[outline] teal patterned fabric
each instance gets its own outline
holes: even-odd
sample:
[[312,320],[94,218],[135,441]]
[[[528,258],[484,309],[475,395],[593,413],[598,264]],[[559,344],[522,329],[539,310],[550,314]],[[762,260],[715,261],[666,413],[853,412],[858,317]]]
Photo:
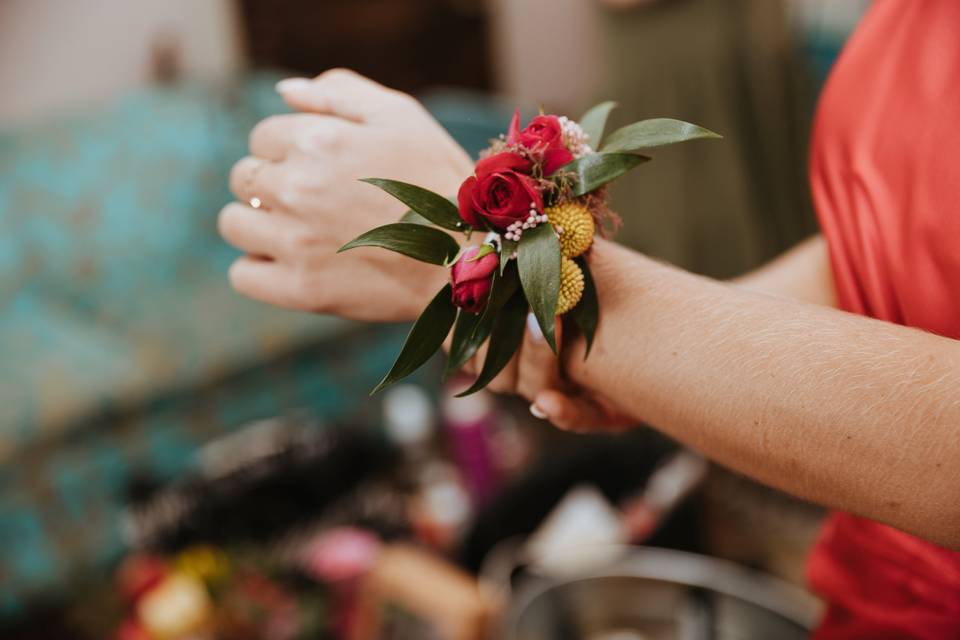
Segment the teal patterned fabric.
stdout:
[[[256,419],[304,408],[324,418],[377,415],[366,394],[396,355],[404,327],[361,328],[336,319],[279,310],[241,298],[229,289],[224,273],[235,254],[216,234],[216,213],[231,197],[226,186],[230,166],[246,152],[247,133],[259,119],[285,109],[273,89],[276,77],[256,76],[229,87],[180,86],[139,92],[98,113],[18,130],[0,130],[0,392],[0,619],[19,610],[34,597],[56,595],[74,575],[105,568],[122,553],[118,522],[125,487],[136,471],[170,479],[188,468],[192,452],[207,440]],[[458,97],[439,97],[437,109],[453,123],[453,130],[474,152],[501,129],[505,113]]]
[[21,445],[61,436],[76,420],[120,399],[134,403],[167,386],[193,384],[216,370],[256,357],[266,343],[280,349],[328,324],[311,317],[267,311],[228,292],[222,277],[234,253],[216,237],[215,214],[230,197],[225,183],[231,164],[245,153],[246,133],[259,118],[283,108],[268,79],[261,79],[218,93],[196,87],[136,94],[97,116],[0,134],[0,254],[0,292],[3,365],[0,374],[0,461],[17,453]]

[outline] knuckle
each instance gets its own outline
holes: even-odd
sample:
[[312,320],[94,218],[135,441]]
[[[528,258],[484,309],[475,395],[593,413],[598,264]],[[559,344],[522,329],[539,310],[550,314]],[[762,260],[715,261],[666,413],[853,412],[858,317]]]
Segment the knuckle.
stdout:
[[318,76],[317,76],[316,80],[321,82],[328,81],[335,81],[352,80],[358,77],[357,73],[349,69],[341,67],[336,67],[325,71]]
[[317,192],[317,181],[313,177],[300,172],[293,172],[285,175],[279,182],[277,186],[277,196],[281,206],[296,211],[304,209],[312,198]]
[[286,188],[280,188],[276,194],[276,202],[281,208],[287,211],[298,211],[303,208],[304,200],[300,193],[292,189]]
[[238,189],[242,186],[242,177],[245,167],[245,159],[241,159],[232,166],[229,177],[229,182],[231,190],[234,194],[239,195]]
[[298,144],[303,151],[311,152],[332,153],[339,151],[343,145],[344,139],[343,129],[334,126],[317,124],[316,126],[312,127],[308,133],[299,140]]
[[235,163],[230,171],[229,180],[230,189],[239,199],[246,199],[246,192],[249,188],[249,183],[252,177],[256,160],[249,156],[245,156]]
[[277,203],[280,207],[290,211],[295,211],[300,209],[304,202],[304,196],[302,192],[302,181],[299,177],[289,172],[285,172],[275,176],[273,182],[270,186],[270,190]]
[[411,94],[395,90],[387,90],[393,94],[393,98],[398,105],[407,109],[416,110],[423,108],[421,103]]
[[250,143],[252,147],[258,141],[269,135],[271,131],[275,131],[278,127],[282,126],[286,118],[286,114],[279,114],[266,117],[255,125],[251,131],[250,136]]

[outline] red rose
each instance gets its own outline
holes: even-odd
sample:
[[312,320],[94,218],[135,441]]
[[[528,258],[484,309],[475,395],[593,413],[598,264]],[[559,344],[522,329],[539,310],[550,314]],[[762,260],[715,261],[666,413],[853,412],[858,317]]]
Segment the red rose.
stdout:
[[553,115],[541,115],[534,118],[523,130],[519,130],[519,110],[517,110],[511,122],[508,132],[507,143],[512,144],[518,144],[529,150],[533,154],[543,163],[543,176],[549,176],[561,167],[574,159],[572,152],[567,148],[563,140],[563,134],[559,119]]
[[562,129],[558,118],[552,115],[538,115],[518,134],[518,142],[523,146],[533,151],[538,151],[550,148],[563,147]]
[[478,313],[484,309],[491,288],[493,275],[499,264],[499,256],[495,251],[476,259],[480,247],[471,247],[465,251],[451,269],[451,279],[453,287],[452,297],[455,305],[471,313]]
[[502,152],[480,159],[477,163],[475,169],[475,173],[478,178],[482,178],[491,174],[503,171],[513,171],[524,174],[530,174],[532,170],[532,162],[527,158],[519,153],[509,152]]
[[504,152],[480,160],[476,167],[476,175],[467,178],[461,186],[458,195],[458,204],[461,217],[471,226],[482,227],[484,222],[493,229],[503,231],[513,223],[527,219],[532,208],[539,213],[543,206],[542,196],[535,181],[525,173],[531,169],[531,162],[520,154]]

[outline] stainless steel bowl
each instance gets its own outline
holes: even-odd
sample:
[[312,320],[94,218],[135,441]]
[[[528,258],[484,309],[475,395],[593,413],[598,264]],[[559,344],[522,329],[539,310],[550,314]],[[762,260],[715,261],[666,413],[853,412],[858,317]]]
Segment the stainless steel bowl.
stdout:
[[647,640],[764,639],[787,640],[806,638],[819,614],[819,604],[812,596],[793,586],[722,560],[679,551],[642,547],[631,548],[614,563],[567,579],[553,580],[527,574],[514,591],[498,637],[514,640]]

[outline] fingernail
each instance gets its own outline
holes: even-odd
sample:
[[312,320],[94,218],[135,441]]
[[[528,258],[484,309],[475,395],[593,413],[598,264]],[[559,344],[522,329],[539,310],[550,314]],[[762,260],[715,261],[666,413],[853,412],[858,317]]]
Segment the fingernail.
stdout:
[[536,418],[541,419],[547,419],[547,414],[535,403],[530,405],[529,410],[532,415]]
[[537,342],[542,342],[545,340],[544,335],[534,314],[532,312],[527,314],[527,327],[533,338]]
[[289,78],[280,81],[276,84],[275,89],[278,93],[284,93],[289,91],[302,89],[310,85],[310,80],[303,78]]

